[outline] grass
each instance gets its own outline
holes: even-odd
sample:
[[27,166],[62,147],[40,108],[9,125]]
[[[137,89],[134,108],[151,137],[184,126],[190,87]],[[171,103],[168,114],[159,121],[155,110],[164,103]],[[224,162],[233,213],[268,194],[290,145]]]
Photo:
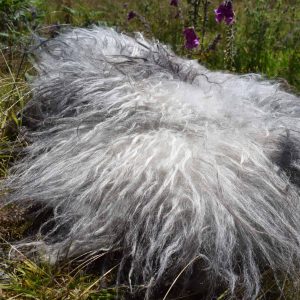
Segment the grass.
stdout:
[[[116,288],[111,284],[114,280],[118,264],[114,266],[101,276],[85,272],[84,265],[80,264],[75,267],[69,263],[58,266],[54,266],[46,262],[38,263],[15,250],[14,259],[4,260],[0,263],[0,273],[3,279],[0,282],[0,299],[14,299],[25,300],[29,299],[44,300],[104,300],[125,299],[143,299],[139,297],[132,298],[129,292],[129,287],[123,286]],[[255,300],[269,299],[276,300],[300,300],[299,288],[297,290],[290,279],[284,278],[275,279],[270,272],[266,271],[263,277],[262,291]],[[196,295],[186,296],[177,296],[180,292],[176,286],[177,281],[181,274],[185,271],[185,267],[176,277],[168,290],[164,293],[160,299],[166,300],[193,299],[198,299]],[[229,291],[225,290],[215,300],[227,300],[231,299]],[[237,291],[237,299],[239,299],[239,293],[242,299],[242,290]]]
[[[24,74],[27,72],[27,68],[22,68],[22,60],[17,59],[9,63],[4,52],[0,48],[0,128],[0,178],[5,177],[12,161],[17,158],[19,150],[26,144],[18,135],[21,124],[21,119],[20,114],[24,105],[30,97],[31,92],[27,83],[26,83]],[[18,67],[17,67],[13,64],[18,64]]]
[[72,300],[107,300],[116,299],[117,294],[121,296],[121,291],[114,288],[103,288],[109,280],[110,273],[114,271],[115,267],[112,268],[101,277],[94,275],[88,275],[84,273],[83,269],[76,270],[76,268],[71,271],[67,266],[53,266],[48,263],[36,263],[32,260],[19,253],[18,259],[8,260],[3,261],[0,269],[0,273],[5,274],[5,278],[4,283],[0,283],[0,295],[5,299],[12,299],[61,300],[65,299]]

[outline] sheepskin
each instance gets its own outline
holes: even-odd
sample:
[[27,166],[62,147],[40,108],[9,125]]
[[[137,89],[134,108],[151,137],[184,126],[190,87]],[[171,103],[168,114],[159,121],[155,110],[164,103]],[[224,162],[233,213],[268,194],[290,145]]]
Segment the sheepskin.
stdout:
[[[9,200],[20,201],[30,200],[53,210],[52,226],[42,238],[48,257],[54,262],[79,256],[92,251],[122,251],[119,272],[132,288],[141,284],[147,288],[146,297],[151,298],[152,290],[167,278],[173,279],[180,274],[180,279],[190,280],[192,265],[198,260],[207,275],[212,295],[221,281],[233,295],[242,287],[244,299],[253,299],[259,294],[262,272],[267,269],[293,276],[299,271],[300,253],[299,159],[300,133],[300,105],[298,97],[281,89],[279,83],[267,81],[257,74],[238,75],[210,71],[194,61],[177,57],[167,46],[145,39],[141,34],[131,37],[107,28],[95,27],[91,29],[73,29],[41,44],[35,51],[37,76],[33,83],[33,97],[24,111],[24,124],[27,128],[26,136],[32,141],[26,150],[26,156],[14,166],[5,184],[10,190]],[[43,224],[46,229],[49,220]]]

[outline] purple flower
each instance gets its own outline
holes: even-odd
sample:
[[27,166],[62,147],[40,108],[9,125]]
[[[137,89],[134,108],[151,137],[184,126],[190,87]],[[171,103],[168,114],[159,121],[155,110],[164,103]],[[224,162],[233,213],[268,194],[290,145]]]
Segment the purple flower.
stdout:
[[199,39],[193,27],[188,27],[190,28],[185,28],[183,32],[185,37],[185,46],[187,49],[191,49],[196,48],[199,44]]
[[130,11],[127,16],[127,20],[129,21],[137,16],[137,15],[134,11]]
[[235,14],[233,10],[232,3],[231,1],[226,1],[222,3],[221,3],[219,7],[218,8],[214,10],[215,14],[215,19],[218,23],[222,22],[223,19],[225,19],[226,24],[229,25],[233,23]]
[[170,3],[171,7],[172,6],[178,7],[179,1],[180,0],[171,0]]

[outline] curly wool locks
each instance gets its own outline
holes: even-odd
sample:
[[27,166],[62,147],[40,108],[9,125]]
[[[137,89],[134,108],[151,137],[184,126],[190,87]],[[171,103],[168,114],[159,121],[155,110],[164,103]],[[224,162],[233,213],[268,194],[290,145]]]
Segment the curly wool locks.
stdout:
[[[131,285],[144,284],[148,290],[146,297],[151,298],[153,289],[168,277],[173,279],[194,260],[201,259],[210,280],[210,291],[215,292],[217,282],[222,281],[234,295],[236,287],[243,287],[245,299],[254,298],[260,290],[261,271],[266,268],[289,274],[299,271],[300,251],[299,162],[300,126],[300,105],[298,97],[281,90],[277,83],[262,80],[260,76],[252,74],[242,76],[210,71],[195,62],[176,57],[166,46],[145,40],[140,34],[134,38],[119,34],[111,29],[96,27],[92,29],[73,29],[44,44],[36,51],[38,76],[33,83],[34,95],[24,112],[24,123],[27,127],[32,143],[28,148],[26,157],[15,165],[5,185],[13,190],[10,197],[16,201],[29,199],[53,208],[55,226],[45,238],[45,249],[53,261],[66,257],[75,257],[90,251],[122,249],[122,260],[118,271]],[[189,277],[188,267],[181,275],[181,279]]]

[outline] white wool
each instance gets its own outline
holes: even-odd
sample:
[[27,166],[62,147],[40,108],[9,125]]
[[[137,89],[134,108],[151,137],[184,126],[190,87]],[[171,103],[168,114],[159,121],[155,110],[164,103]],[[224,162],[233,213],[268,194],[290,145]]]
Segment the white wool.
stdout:
[[[134,38],[119,34],[110,29],[96,27],[92,29],[73,29],[47,42],[36,51],[36,65],[39,75],[34,82],[34,96],[24,112],[25,121],[32,143],[25,158],[14,166],[6,184],[12,190],[11,199],[22,201],[28,199],[53,208],[56,227],[45,237],[45,247],[52,260],[78,256],[90,251],[122,249],[122,259],[119,271],[132,285],[143,284],[148,287],[147,296],[151,298],[151,291],[166,278],[174,279],[192,260],[201,260],[210,279],[212,294],[219,281],[226,285],[233,295],[238,285],[244,287],[244,299],[255,298],[260,289],[261,271],[266,268],[292,275],[299,270],[300,246],[299,168],[300,118],[300,105],[298,97],[281,90],[278,83],[263,80],[258,74],[234,75],[221,72],[211,72],[196,62],[177,57],[165,45],[145,40],[140,34]],[[185,271],[180,279],[188,278],[190,272]]]

